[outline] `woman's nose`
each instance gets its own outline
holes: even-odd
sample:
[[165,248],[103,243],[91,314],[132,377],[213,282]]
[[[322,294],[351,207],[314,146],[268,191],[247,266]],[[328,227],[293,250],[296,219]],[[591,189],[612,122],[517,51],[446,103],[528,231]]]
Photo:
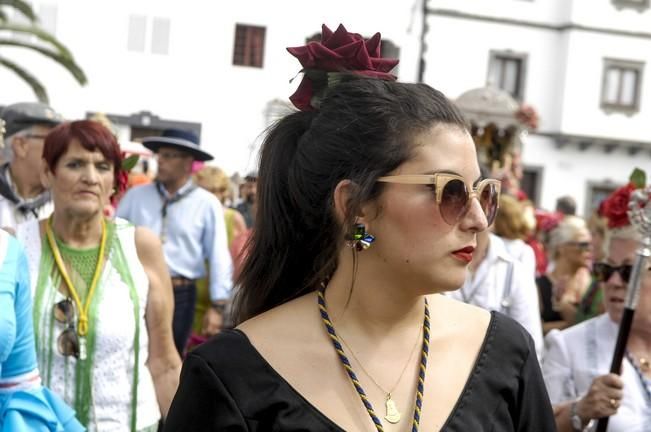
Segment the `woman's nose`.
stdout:
[[460,220],[459,225],[461,229],[477,232],[481,232],[488,228],[487,218],[481,206],[477,197],[472,197],[467,204],[467,209]]

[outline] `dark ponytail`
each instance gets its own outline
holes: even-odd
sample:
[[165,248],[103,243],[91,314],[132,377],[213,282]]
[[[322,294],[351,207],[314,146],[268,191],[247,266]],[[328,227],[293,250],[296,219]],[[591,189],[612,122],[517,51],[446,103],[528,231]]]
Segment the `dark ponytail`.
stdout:
[[[247,249],[248,254],[237,282],[239,286],[235,301],[234,320],[236,324],[313,290],[336,270],[338,253],[356,211],[363,203],[375,199],[381,191],[376,179],[394,170],[411,157],[414,136],[439,123],[453,124],[465,129],[465,122],[454,106],[439,92],[426,85],[401,83],[361,78],[349,77],[328,92],[322,102],[318,111],[293,113],[283,118],[271,128],[263,143],[260,160],[256,222]],[[355,186],[349,205],[347,219],[342,226],[334,216],[333,195],[337,184],[344,179],[350,179]]]

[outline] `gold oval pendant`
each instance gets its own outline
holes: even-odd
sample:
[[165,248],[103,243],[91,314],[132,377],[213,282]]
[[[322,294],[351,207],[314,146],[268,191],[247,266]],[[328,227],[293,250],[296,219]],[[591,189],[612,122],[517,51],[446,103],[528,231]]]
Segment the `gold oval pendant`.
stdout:
[[385,420],[392,424],[397,424],[401,419],[401,415],[396,406],[395,402],[391,399],[391,395],[388,394],[385,402],[386,410],[386,414],[384,417]]

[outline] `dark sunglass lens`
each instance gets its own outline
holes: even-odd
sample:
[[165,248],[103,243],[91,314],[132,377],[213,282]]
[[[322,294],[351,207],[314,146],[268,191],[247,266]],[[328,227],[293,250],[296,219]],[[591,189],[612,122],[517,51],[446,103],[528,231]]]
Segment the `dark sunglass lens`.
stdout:
[[609,279],[612,274],[614,270],[608,265],[604,263],[596,263],[593,267],[593,274],[596,279],[601,282],[604,282]]
[[593,266],[593,273],[596,279],[601,282],[606,282],[612,277],[613,273],[618,272],[620,277],[624,283],[628,283],[632,272],[632,265],[623,265],[619,267],[613,267],[608,264],[604,263],[598,263]]
[[482,190],[479,198],[480,204],[485,214],[487,221],[488,226],[492,225],[496,216],[498,208],[498,202],[499,202],[497,189],[495,185],[491,184],[487,184]]
[[632,272],[632,265],[624,265],[620,267],[619,268],[619,273],[621,277],[624,282],[628,283]]
[[451,225],[455,225],[465,210],[468,200],[468,192],[465,183],[458,179],[452,179],[446,183],[442,191],[439,207],[441,215],[445,222]]
[[58,348],[60,353],[65,356],[72,356],[79,357],[79,341],[76,333],[73,327],[69,327],[62,332],[59,337],[57,341]]
[[67,323],[71,322],[74,318],[74,314],[71,301],[68,299],[59,302],[55,304],[53,309],[55,320],[61,323]]

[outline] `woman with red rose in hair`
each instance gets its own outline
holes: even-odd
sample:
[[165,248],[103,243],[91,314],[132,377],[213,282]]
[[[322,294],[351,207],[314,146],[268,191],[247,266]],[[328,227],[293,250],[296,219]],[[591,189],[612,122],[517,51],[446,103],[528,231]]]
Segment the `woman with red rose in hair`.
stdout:
[[445,96],[427,85],[398,83],[388,72],[397,62],[379,58],[380,34],[366,40],[340,26],[335,33],[324,26],[322,41],[291,49],[305,68],[305,78],[292,100],[301,109],[279,120],[266,137],[260,158],[257,219],[266,222],[253,229],[234,305],[236,329],[226,330],[188,354],[166,425],[168,431],[437,431],[554,431],[553,416],[532,341],[526,330],[505,315],[476,308],[438,294],[460,288],[477,242],[477,235],[494,221],[499,195],[499,181],[481,178],[474,145],[463,117]]
[[627,349],[620,376],[608,373],[618,332],[618,324],[622,316],[628,282],[642,235],[628,221],[627,211],[630,194],[637,187],[642,185],[629,184],[619,189],[606,199],[602,208],[602,215],[608,219],[605,241],[605,260],[594,265],[593,271],[595,278],[603,284],[605,313],[563,331],[553,330],[546,337],[547,350],[543,365],[544,376],[555,413],[558,431],[586,431],[598,418],[610,416],[608,432],[648,432],[651,420],[651,272],[647,266],[642,270],[640,296],[627,345]]

